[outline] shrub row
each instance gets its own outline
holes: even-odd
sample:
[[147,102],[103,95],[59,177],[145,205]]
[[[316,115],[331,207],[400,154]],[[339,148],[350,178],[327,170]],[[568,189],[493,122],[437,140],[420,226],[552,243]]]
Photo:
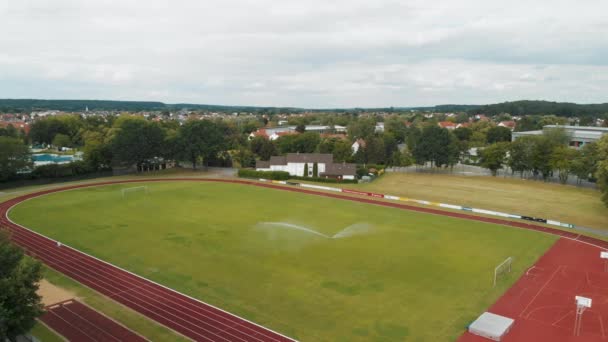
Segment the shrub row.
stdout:
[[29,178],[37,179],[38,178],[54,178],[67,177],[92,173],[96,171],[83,161],[76,161],[71,163],[61,164],[52,164],[42,165],[35,168],[31,173]]
[[282,171],[259,171],[248,169],[238,169],[238,176],[244,178],[260,178],[274,180],[287,180],[291,178],[288,172]]
[[356,180],[350,180],[346,179],[340,180],[332,178],[312,177],[308,177],[290,176],[291,179],[300,180],[311,181],[311,182],[332,183],[355,184],[359,182]]

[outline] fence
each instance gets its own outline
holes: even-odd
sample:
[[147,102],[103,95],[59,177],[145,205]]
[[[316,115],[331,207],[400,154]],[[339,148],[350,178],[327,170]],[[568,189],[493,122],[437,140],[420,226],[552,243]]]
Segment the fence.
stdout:
[[[491,172],[487,169],[474,165],[458,164],[453,167],[443,168],[416,165],[405,167],[391,167],[386,169],[387,172],[400,173],[414,173],[437,174],[459,175],[466,176],[492,176]],[[498,171],[497,177],[541,181],[553,183],[560,183],[557,171],[545,181],[541,176],[534,176],[531,172],[522,174],[523,176],[518,172],[514,172],[509,168],[503,168]],[[570,175],[567,180],[566,184],[581,187],[597,189],[596,183],[577,179],[577,177]]]

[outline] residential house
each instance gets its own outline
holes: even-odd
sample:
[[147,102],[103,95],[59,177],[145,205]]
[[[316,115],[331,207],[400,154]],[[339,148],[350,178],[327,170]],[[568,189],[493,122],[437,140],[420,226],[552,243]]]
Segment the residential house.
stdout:
[[360,148],[365,148],[366,146],[366,141],[360,138],[356,140],[351,146],[353,153],[353,155],[357,153],[358,152]]
[[440,121],[442,122],[438,122],[438,126],[442,128],[446,128],[447,129],[452,130],[456,128],[457,128],[457,126],[454,122],[448,121]]
[[504,127],[510,129],[512,132],[515,129],[516,123],[515,121],[503,121],[498,124],[499,127]]
[[[256,171],[282,171],[289,172],[289,175],[303,177],[314,177],[315,164],[317,167],[318,177],[326,178],[345,179],[355,179],[356,171],[356,164],[344,163],[333,163],[333,154],[309,153],[289,153],[284,156],[272,156],[269,161],[256,161]],[[305,170],[308,173],[305,175]]]

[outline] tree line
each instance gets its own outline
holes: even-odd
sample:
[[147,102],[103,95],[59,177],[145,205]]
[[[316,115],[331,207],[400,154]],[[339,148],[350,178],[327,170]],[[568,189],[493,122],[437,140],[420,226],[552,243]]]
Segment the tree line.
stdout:
[[[495,175],[503,169],[545,180],[556,174],[564,184],[571,174],[581,180],[598,180],[599,187],[604,188],[602,177],[602,144],[588,144],[578,151],[568,147],[569,139],[561,130],[552,130],[543,135],[523,137],[511,143],[511,131],[490,121],[467,122],[466,127],[449,130],[438,126],[438,118],[428,118],[416,114],[408,116],[395,115],[387,116],[353,115],[319,115],[288,118],[296,130],[273,141],[262,135],[249,139],[249,134],[261,127],[273,125],[276,119],[271,116],[229,120],[190,119],[182,123],[173,120],[157,121],[129,115],[103,117],[70,115],[56,116],[35,120],[27,137],[14,129],[0,130],[0,182],[19,178],[19,171],[32,167],[27,143],[76,148],[83,152],[83,161],[71,164],[68,171],[61,171],[58,166],[39,167],[35,173],[43,176],[93,172],[117,168],[158,169],[160,165],[169,162],[186,162],[194,166],[225,166],[254,167],[257,160],[269,160],[271,156],[292,153],[331,153],[337,162],[350,162],[362,165],[379,164],[386,166],[430,165],[436,167],[452,167],[459,163],[472,163],[487,168]],[[338,125],[347,127],[347,135],[306,132],[306,125],[311,124]],[[472,148],[479,148],[477,157]],[[358,149],[352,148],[355,141]]]

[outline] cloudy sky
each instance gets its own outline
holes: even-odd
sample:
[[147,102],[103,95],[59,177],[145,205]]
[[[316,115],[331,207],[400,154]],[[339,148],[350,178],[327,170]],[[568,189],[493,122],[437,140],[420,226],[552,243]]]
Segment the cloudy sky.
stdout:
[[237,105],[328,107],[418,106],[450,103],[479,104],[522,99],[539,99],[585,103],[608,102],[608,0],[512,0],[508,1],[482,0],[305,0],[166,0],[2,0],[0,4],[0,98],[101,99],[142,100]]

